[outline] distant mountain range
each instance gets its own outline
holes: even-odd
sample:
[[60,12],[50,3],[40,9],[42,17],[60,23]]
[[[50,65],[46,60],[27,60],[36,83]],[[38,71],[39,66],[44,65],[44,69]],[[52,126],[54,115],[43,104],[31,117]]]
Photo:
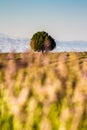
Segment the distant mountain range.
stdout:
[[9,52],[13,51],[18,52],[23,52],[29,50],[29,39],[27,38],[17,38],[6,35],[0,33],[0,51],[3,52]]
[[[20,52],[24,52],[30,49],[29,42],[30,44],[30,42],[29,38],[17,38],[10,36],[0,33],[0,52],[4,52],[2,53],[7,52],[12,52],[10,51]],[[87,51],[87,42],[85,41],[56,41],[57,46],[56,49],[53,50],[53,52],[69,51],[75,51],[79,52],[80,50],[80,52]]]

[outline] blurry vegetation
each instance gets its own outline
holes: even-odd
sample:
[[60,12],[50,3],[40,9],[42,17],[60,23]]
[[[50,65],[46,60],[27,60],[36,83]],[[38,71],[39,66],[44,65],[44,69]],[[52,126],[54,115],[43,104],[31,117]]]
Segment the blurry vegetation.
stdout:
[[53,50],[56,46],[55,40],[49,35],[47,35],[49,34],[43,31],[42,32],[38,32],[33,35],[30,43],[31,48],[35,51],[39,51],[37,52],[41,51],[44,52],[45,51],[49,51]]
[[28,52],[30,53],[25,53],[13,54],[15,53],[7,54],[0,54],[0,130],[87,130],[87,52],[79,53],[72,52],[66,53],[67,52],[59,53],[50,53],[42,55],[41,53],[36,53]]

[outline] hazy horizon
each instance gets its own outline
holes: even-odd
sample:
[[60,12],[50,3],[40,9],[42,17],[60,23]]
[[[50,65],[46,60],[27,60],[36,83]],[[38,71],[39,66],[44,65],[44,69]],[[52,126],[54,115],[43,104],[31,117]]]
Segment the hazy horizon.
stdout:
[[[9,52],[13,52],[11,51],[15,50],[15,52],[25,52],[30,50],[30,39],[26,37],[26,38],[13,37],[3,34],[0,33],[0,52],[4,53]],[[51,52],[66,52],[64,51],[68,52],[72,51],[77,52],[82,52],[87,51],[87,41],[60,41],[55,39],[56,43],[56,48]]]
[[[22,36],[16,36],[9,34],[7,34],[0,32],[0,37],[1,35],[4,36],[4,39],[6,35],[8,37],[6,38],[16,39],[20,39],[20,40],[24,39],[28,39],[31,40],[31,38],[24,36],[20,37]],[[87,40],[64,40],[54,39],[58,42],[87,42]]]
[[16,1],[8,0],[2,0],[4,1],[0,1],[0,32],[4,34],[11,35],[15,37],[26,37],[31,38],[34,33],[38,31],[46,31],[56,39],[60,41],[87,41],[87,0],[50,0],[35,0],[14,0]]

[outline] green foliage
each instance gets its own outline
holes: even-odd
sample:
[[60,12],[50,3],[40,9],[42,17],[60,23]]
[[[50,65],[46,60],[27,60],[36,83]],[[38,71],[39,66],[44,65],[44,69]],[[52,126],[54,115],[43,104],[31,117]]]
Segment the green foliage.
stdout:
[[13,117],[10,112],[9,109],[9,107],[5,98],[4,93],[5,95],[5,90],[1,91],[0,92],[0,129],[3,130],[7,130],[5,129],[10,130],[12,129],[13,130]]
[[46,50],[45,51],[53,50],[55,48],[56,44],[54,39],[49,35],[47,35],[49,34],[43,31],[42,32],[38,32],[33,35],[30,43],[31,48],[35,51],[39,51],[37,52],[42,51]]
[[52,126],[52,130],[58,130],[60,126],[60,116],[61,108],[60,104],[54,103],[56,104],[52,104],[50,107],[50,110],[48,116],[49,120],[50,119]]

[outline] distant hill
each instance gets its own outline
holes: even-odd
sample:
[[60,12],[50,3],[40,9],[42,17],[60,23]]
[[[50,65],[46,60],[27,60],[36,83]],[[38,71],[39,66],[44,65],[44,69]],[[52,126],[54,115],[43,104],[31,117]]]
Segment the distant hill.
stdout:
[[27,38],[17,38],[6,35],[0,33],[0,51],[3,52],[9,52],[13,51],[17,52],[21,52],[25,51],[29,49],[29,39]]
[[[18,52],[23,52],[30,49],[29,42],[30,42],[29,38],[18,38],[10,36],[0,33],[0,51],[3,52],[9,52],[13,51]],[[85,41],[56,41],[57,46],[56,49],[53,50],[53,52],[58,52],[65,51],[69,52],[70,51],[75,51],[80,52],[87,51],[87,42]]]
[[63,51],[67,51],[68,52],[73,51],[80,52],[87,51],[87,41],[57,41],[56,44],[57,42],[57,46],[55,50],[54,49],[55,52],[60,51],[60,52]]

